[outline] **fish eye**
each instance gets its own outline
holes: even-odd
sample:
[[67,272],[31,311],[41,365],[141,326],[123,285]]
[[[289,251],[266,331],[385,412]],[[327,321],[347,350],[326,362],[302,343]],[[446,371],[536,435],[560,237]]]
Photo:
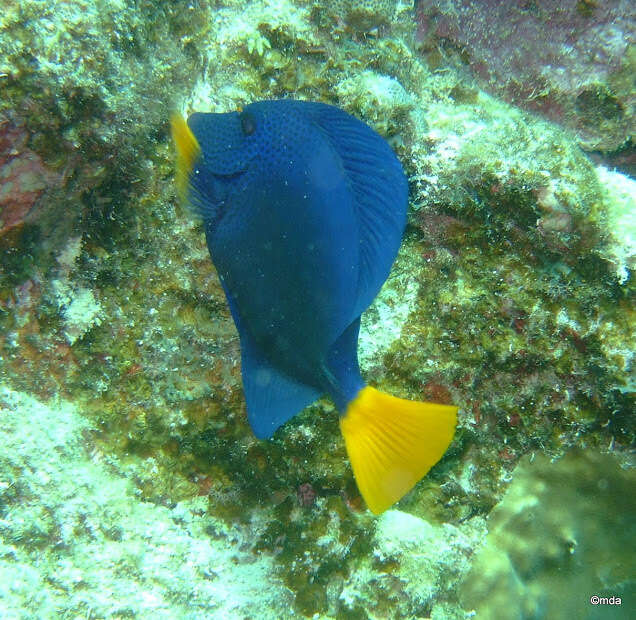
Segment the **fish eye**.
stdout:
[[249,113],[245,112],[241,112],[240,117],[241,127],[244,134],[248,136],[254,133],[255,129],[255,122],[253,118]]

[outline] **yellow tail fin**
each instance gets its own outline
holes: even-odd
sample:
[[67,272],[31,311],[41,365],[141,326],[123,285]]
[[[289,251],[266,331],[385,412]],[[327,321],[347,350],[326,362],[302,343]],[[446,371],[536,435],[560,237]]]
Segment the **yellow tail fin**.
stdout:
[[176,183],[180,199],[185,200],[187,194],[189,178],[196,160],[201,155],[201,148],[196,138],[188,126],[186,121],[180,114],[174,113],[171,118],[171,122],[172,136],[175,143],[177,155]]
[[349,405],[346,412],[340,419],[340,427],[358,487],[370,510],[376,514],[381,513],[405,495],[430,469],[442,457],[453,438],[457,419],[457,407],[426,402],[417,402],[396,398],[366,385]]

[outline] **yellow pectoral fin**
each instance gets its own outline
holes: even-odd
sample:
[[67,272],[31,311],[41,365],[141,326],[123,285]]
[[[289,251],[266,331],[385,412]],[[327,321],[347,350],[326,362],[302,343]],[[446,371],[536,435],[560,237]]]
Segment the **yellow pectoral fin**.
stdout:
[[346,412],[340,419],[340,426],[355,478],[361,494],[370,510],[376,514],[381,513],[404,496],[430,469],[444,454],[453,438],[457,419],[457,407],[426,402],[417,402],[396,398],[366,385],[349,405]]
[[176,182],[179,195],[182,200],[185,200],[187,194],[189,179],[193,169],[194,163],[201,153],[201,148],[196,138],[188,126],[186,121],[180,114],[174,113],[171,118],[171,123],[172,135],[176,148],[177,155],[176,168]]

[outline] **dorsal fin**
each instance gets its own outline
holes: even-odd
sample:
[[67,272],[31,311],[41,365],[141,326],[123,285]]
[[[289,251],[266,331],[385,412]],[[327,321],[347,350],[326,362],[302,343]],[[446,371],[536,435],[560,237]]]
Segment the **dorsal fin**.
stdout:
[[324,132],[341,159],[354,195],[355,206],[360,225],[360,269],[356,309],[352,318],[356,317],[370,305],[387,277],[400,245],[405,226],[408,201],[408,183],[400,162],[384,139],[364,123],[337,108],[317,103],[305,103],[311,116]]

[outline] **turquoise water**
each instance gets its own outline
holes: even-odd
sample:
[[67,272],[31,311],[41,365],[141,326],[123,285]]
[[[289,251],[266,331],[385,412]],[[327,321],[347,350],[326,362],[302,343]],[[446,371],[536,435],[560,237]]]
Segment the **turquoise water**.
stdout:
[[[633,396],[635,195],[633,140],[634,11],[629,2],[390,2],[283,1],[155,2],[7,0],[0,19],[0,618],[36,618],[630,618],[634,602]],[[322,397],[264,441],[255,438],[247,421],[238,336],[198,218],[178,197],[169,122],[172,113],[231,112],[258,100],[292,98],[333,104],[368,124],[389,142],[409,181],[408,221],[400,250],[385,285],[362,318],[357,357],[366,382],[398,397],[458,406],[455,438],[439,463],[404,498],[377,517],[367,509],[355,482],[332,401]]]

